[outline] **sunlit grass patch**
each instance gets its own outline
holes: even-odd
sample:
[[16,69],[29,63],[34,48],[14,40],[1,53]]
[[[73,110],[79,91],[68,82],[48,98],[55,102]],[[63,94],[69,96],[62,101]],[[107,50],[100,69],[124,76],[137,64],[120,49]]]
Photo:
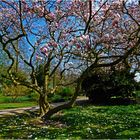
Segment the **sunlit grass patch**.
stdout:
[[7,109],[19,108],[26,107],[36,106],[38,104],[34,102],[23,102],[21,103],[0,103],[0,110]]
[[[0,110],[7,109],[19,108],[26,107],[36,106],[37,105],[37,101],[33,100],[35,101],[31,100],[28,96],[21,96],[15,99],[12,98],[11,96],[6,96],[0,95]],[[14,99],[14,102],[13,101]]]

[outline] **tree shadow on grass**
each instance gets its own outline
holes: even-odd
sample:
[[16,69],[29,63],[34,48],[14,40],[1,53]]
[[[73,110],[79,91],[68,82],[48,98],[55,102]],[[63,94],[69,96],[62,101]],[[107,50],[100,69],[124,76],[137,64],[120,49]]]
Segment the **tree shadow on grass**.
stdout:
[[119,105],[133,105],[138,104],[136,100],[135,99],[127,98],[112,98],[112,99],[101,101],[103,102],[93,101],[89,100],[91,99],[87,100],[81,100],[76,102],[76,105],[83,106],[93,105],[100,106],[111,106],[116,105],[114,106]]

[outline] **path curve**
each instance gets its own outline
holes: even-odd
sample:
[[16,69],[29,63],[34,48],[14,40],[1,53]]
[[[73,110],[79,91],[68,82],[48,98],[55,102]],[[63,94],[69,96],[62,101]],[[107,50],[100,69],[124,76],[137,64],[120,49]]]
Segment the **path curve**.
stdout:
[[[39,107],[37,106],[31,106],[33,107],[28,107],[20,108],[10,109],[0,110],[0,117],[6,116],[9,115],[14,115],[26,112],[31,111],[35,111],[39,109]],[[86,102],[88,99],[87,97],[81,97],[83,98],[78,98],[76,101],[76,103]],[[58,103],[52,103],[51,105],[55,107],[65,103],[67,102],[60,102]]]

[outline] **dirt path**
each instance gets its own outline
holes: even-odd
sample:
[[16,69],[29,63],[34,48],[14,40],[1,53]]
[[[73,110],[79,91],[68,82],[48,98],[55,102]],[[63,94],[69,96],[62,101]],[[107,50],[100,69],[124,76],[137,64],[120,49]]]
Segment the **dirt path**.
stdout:
[[[28,107],[20,108],[10,109],[0,110],[0,117],[6,116],[9,115],[14,115],[26,112],[31,111],[35,111],[39,109],[39,107],[38,106],[34,106],[32,107]],[[77,104],[80,104],[87,101],[87,98],[85,97],[79,97],[76,101]],[[64,102],[60,102],[58,103],[53,103],[50,105],[55,106],[53,107],[66,103]]]

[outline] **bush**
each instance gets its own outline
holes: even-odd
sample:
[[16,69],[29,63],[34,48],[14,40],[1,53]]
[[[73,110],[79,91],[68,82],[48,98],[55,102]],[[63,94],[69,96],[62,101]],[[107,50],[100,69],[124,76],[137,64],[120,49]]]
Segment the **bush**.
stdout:
[[26,92],[27,99],[28,97],[30,101],[36,101],[37,102],[39,98],[39,94],[38,93],[34,91],[29,89],[27,93]]
[[9,86],[5,85],[3,89],[3,94],[7,96],[21,96],[26,95],[26,94],[28,90],[28,88],[27,88],[24,86],[17,85],[19,86],[11,85]]
[[69,87],[64,87],[60,88],[57,92],[57,94],[61,95],[63,97],[71,97],[73,95],[74,89],[73,89]]
[[21,86],[17,85],[19,86],[9,85],[10,86],[5,85],[3,89],[3,95],[7,97],[5,102],[15,102],[30,101],[36,101],[34,102],[38,101],[39,95],[40,94],[38,94],[34,91],[30,89],[28,89],[28,88],[24,86]]
[[54,95],[50,97],[49,95],[49,101],[52,102],[63,102],[67,100],[61,97],[63,96],[55,94]]
[[134,97],[134,91],[138,88],[138,84],[134,81],[134,74],[129,72],[129,71],[125,69],[123,70],[117,70],[104,73],[99,71],[100,72],[95,72],[89,76],[83,81],[82,85],[82,89],[83,89],[86,96],[89,97],[90,100],[95,103],[106,103],[113,98],[127,98]]
[[60,87],[54,94],[50,94],[49,97],[49,101],[52,102],[60,102],[69,100],[72,96],[74,92],[74,89],[71,87]]

